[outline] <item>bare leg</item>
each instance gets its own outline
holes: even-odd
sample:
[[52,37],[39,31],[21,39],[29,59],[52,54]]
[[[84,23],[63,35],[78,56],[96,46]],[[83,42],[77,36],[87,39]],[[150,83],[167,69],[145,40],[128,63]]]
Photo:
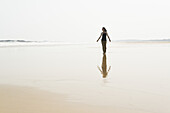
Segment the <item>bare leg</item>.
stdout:
[[102,41],[102,46],[104,55],[106,52],[106,41]]

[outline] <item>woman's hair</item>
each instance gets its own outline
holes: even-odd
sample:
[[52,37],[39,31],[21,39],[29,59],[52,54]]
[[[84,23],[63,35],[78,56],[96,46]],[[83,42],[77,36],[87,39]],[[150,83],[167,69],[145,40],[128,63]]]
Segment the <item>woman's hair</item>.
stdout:
[[105,27],[102,28],[106,33],[107,31]]

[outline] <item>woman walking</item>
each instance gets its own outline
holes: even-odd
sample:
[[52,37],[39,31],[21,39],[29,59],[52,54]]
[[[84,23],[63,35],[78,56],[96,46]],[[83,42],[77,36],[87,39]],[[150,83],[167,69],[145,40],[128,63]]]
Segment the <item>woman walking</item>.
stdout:
[[102,28],[102,33],[101,34],[97,41],[98,42],[101,37],[102,37],[101,41],[103,50],[103,54],[107,53],[106,52],[106,44],[107,42],[106,35],[111,43],[111,41],[110,38],[105,27]]

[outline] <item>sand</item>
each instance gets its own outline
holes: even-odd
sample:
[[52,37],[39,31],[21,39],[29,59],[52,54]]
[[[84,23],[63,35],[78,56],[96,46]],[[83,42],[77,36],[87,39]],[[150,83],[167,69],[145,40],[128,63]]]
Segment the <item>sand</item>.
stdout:
[[169,113],[170,111],[169,107],[170,103],[170,69],[169,71],[170,63],[170,55],[169,51],[170,47],[169,43],[165,44],[159,43],[161,44],[135,44],[131,43],[129,44],[109,43],[107,53],[104,57],[101,51],[101,46],[93,44],[60,45],[46,46],[14,47],[0,48],[0,89],[0,113],[68,113],[119,113]]
[[[102,106],[105,108],[103,108],[100,106],[92,106],[83,104],[79,104],[68,102],[65,101],[65,96],[53,93],[52,93],[34,88],[28,87],[11,86],[7,85],[1,85],[0,88],[0,113],[81,113],[79,112],[84,113],[109,113],[113,112],[122,113],[143,113],[143,112],[133,111],[135,110],[118,109],[105,106]],[[148,113],[149,112],[144,112],[146,113]]]

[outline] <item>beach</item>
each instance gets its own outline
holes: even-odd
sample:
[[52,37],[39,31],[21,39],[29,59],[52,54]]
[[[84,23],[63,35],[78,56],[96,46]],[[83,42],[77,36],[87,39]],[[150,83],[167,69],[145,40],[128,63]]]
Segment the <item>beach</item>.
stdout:
[[170,111],[169,107],[170,101],[170,69],[169,71],[170,63],[170,55],[169,51],[170,47],[170,43],[125,43],[111,42],[113,43],[108,43],[106,56],[102,54],[101,44],[88,43],[66,44],[56,44],[23,46],[10,46],[0,47],[0,99],[0,112],[5,113],[61,113],[129,113],[169,113]]

